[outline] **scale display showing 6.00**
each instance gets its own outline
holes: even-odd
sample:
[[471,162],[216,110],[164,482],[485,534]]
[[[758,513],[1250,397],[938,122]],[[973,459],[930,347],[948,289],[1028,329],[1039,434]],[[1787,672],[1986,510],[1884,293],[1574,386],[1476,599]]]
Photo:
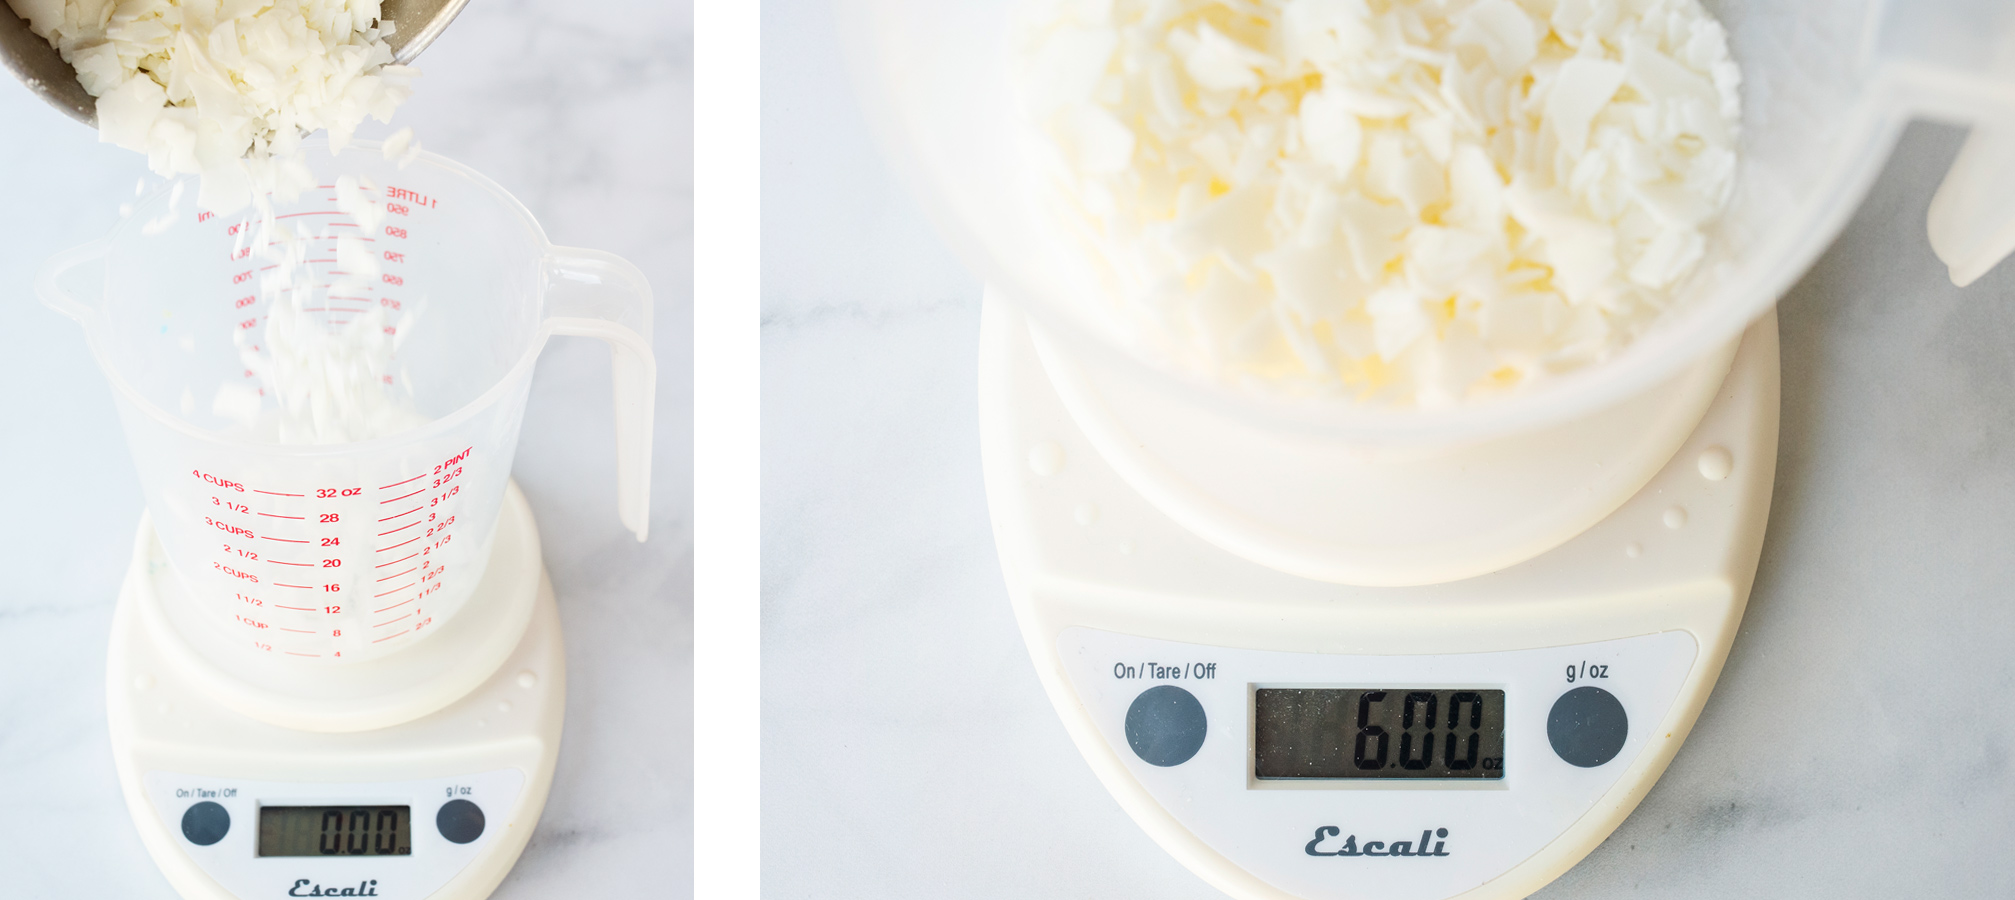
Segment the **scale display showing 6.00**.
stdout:
[[1261,779],[1352,779],[1356,778],[1501,779],[1504,773],[1505,691],[1474,689],[1381,688],[1257,688],[1254,693],[1254,775]]

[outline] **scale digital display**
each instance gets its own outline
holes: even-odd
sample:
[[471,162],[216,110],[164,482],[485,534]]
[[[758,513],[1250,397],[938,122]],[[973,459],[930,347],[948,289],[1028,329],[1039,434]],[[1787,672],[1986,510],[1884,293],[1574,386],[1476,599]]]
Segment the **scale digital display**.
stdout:
[[403,856],[412,854],[410,806],[261,806],[257,854],[262,857]]
[[1504,772],[1505,694],[1504,690],[1383,688],[1256,688],[1254,733],[1255,775],[1261,779],[1500,779]]

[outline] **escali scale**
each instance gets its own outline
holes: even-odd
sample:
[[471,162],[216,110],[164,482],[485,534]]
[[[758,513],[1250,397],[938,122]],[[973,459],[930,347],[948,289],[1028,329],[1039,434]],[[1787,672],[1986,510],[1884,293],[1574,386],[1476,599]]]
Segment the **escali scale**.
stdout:
[[[142,524],[115,616],[106,677],[112,747],[120,781],[144,844],[174,888],[188,898],[323,897],[482,898],[495,889],[523,851],[547,799],[558,754],[565,695],[565,668],[558,614],[529,509],[513,485],[478,594],[489,615],[456,615],[428,639],[427,654],[360,663],[341,677],[376,689],[373,697],[307,694],[299,685],[254,684],[220,667],[188,638],[202,624],[176,620],[189,605],[149,521]],[[378,727],[330,733],[316,727],[404,716],[386,711],[439,706],[422,716]]]
[[[1657,780],[1691,729],[1727,657],[1758,561],[1774,470],[1779,403],[1775,314],[1647,396],[1544,434],[1426,459],[1353,458],[1242,427],[1204,407],[1185,409],[1075,363],[1012,305],[990,296],[983,315],[980,386],[984,470],[994,529],[1017,618],[1048,695],[1103,783],[1155,841],[1212,884],[1238,898],[1521,898],[1564,872],[1611,833]],[[1327,526],[1266,505],[1268,496],[1328,515]],[[1378,502],[1411,490],[1412,513],[1382,517]],[[1573,473],[1601,470],[1600,486],[1572,485]],[[1410,537],[1447,555],[1402,553]]]

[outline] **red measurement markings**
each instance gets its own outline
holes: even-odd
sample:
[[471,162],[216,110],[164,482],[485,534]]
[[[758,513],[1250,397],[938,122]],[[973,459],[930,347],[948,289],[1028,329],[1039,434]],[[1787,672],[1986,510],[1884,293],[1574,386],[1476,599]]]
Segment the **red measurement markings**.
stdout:
[[394,575],[391,575],[376,579],[377,582],[380,582],[403,576],[417,570],[417,565]]
[[416,495],[424,492],[429,489],[424,487],[409,493],[380,502],[381,505],[399,501]]
[[259,512],[257,515],[276,518],[299,520],[305,519],[301,516],[291,516],[279,514],[275,514],[263,512]]
[[312,589],[312,586],[298,585],[294,585],[275,582],[274,584],[277,586],[302,589]]
[[398,622],[411,617],[413,613],[408,613],[399,617],[371,626],[374,628],[381,628]]
[[304,540],[300,540],[279,538],[268,536],[261,536],[261,539],[272,540],[272,541],[294,543],[306,544],[311,542]]
[[415,522],[378,534],[378,536],[385,536],[396,533],[415,526],[421,524],[417,519]]
[[314,630],[307,630],[279,627],[278,630],[294,633],[307,634],[317,634],[318,632]]
[[[408,483],[428,477],[432,473],[423,473],[413,477],[390,485],[382,486],[378,489],[385,490],[401,486]],[[383,502],[392,502],[390,501],[380,501]]]
[[266,495],[289,497],[302,497],[306,495],[296,493],[271,492],[257,489],[253,489],[255,493],[268,494]]
[[409,583],[400,587],[381,593],[374,595],[374,599],[381,598],[415,586],[414,583]]
[[392,562],[378,564],[374,567],[380,568],[401,563],[416,557],[419,553],[415,552]]
[[410,629],[382,638],[376,639],[372,641],[373,644],[382,642],[410,633]]
[[416,507],[407,511],[388,517],[377,520],[381,523],[385,522],[421,511],[424,507]]
[[416,541],[421,539],[424,535],[417,535],[403,542],[385,548],[381,548],[373,552],[386,552]]
[[381,614],[404,605],[415,602],[418,598],[409,598],[398,603],[384,608],[373,610],[373,614]]
[[306,653],[291,651],[283,651],[288,655],[307,657],[319,658],[321,654],[315,653]]
[[284,565],[303,567],[310,567],[312,564],[304,563],[292,562],[273,560],[268,559],[267,562]]
[[405,200],[413,203],[421,207],[430,209],[438,206],[438,200],[406,188],[387,185],[384,195],[390,200]]
[[276,608],[308,612],[318,612],[318,610],[314,608],[308,608],[285,606],[276,604]]

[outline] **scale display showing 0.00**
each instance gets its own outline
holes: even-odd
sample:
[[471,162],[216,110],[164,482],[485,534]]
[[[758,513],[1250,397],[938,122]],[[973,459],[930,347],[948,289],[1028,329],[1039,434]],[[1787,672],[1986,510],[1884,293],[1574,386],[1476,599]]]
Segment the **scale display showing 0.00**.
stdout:
[[339,807],[322,806],[302,807],[265,806],[261,808],[257,855],[262,857],[327,856],[406,856],[412,853],[410,806]]
[[1346,779],[1369,778],[1455,779],[1462,778],[1495,779],[1503,777],[1505,703],[1503,690],[1399,688],[1260,688],[1255,690],[1254,725],[1255,776],[1262,779]]

